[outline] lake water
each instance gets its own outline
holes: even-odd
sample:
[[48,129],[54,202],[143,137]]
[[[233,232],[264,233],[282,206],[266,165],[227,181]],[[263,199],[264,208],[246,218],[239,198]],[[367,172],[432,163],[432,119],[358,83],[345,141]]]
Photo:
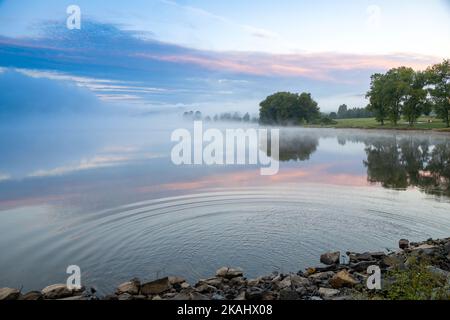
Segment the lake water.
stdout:
[[65,281],[67,265],[77,264],[82,268],[82,284],[95,287],[104,293],[132,277],[150,280],[167,275],[182,275],[192,283],[200,278],[211,276],[220,266],[227,265],[243,268],[248,278],[276,271],[296,271],[319,264],[319,255],[327,250],[356,251],[395,249],[400,238],[415,240],[450,236],[450,135],[410,132],[286,128],[281,130],[281,161],[279,174],[272,176],[260,176],[259,166],[175,166],[170,159],[172,129],[181,126],[191,127],[190,123],[172,123],[164,121],[136,120],[137,124],[105,123],[100,126],[85,122],[79,126],[1,127],[0,132],[0,286],[21,287],[26,291]]

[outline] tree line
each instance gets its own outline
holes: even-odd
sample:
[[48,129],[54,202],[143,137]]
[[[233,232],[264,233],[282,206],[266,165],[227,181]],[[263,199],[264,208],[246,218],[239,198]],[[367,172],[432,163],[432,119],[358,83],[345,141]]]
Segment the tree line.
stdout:
[[368,118],[373,117],[373,113],[366,108],[348,108],[347,104],[343,104],[338,107],[338,112],[331,112],[328,116],[332,119],[342,119],[361,118]]
[[208,115],[204,117],[200,111],[187,111],[183,113],[183,117],[188,120],[193,120],[216,121],[239,122],[258,122],[258,119],[250,116],[248,112],[243,115],[238,112],[227,112],[219,114],[216,114],[212,117]]
[[403,67],[393,68],[385,73],[376,73],[371,76],[370,90],[367,92],[366,97],[369,101],[368,110],[373,113],[377,121],[384,125],[385,121],[389,120],[392,124],[396,125],[402,116],[412,126],[416,123],[418,118],[422,115],[428,115],[433,111],[436,116],[444,121],[447,127],[450,127],[450,69],[449,60],[444,60],[443,62],[429,67],[424,71],[416,71],[411,68]]

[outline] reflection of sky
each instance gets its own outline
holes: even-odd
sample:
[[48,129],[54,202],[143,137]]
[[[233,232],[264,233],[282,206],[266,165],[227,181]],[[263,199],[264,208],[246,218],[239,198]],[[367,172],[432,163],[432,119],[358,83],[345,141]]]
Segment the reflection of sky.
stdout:
[[[4,155],[0,168],[4,179],[0,183],[0,202],[5,206],[70,202],[87,205],[113,206],[140,200],[164,196],[168,194],[191,193],[197,190],[219,187],[253,186],[292,183],[313,183],[358,186],[367,185],[366,173],[363,161],[366,157],[363,143],[348,141],[345,145],[339,144],[335,136],[329,135],[319,138],[317,150],[310,155],[309,161],[293,161],[281,162],[279,173],[273,176],[260,176],[259,166],[236,165],[226,166],[174,166],[169,157],[171,148],[169,127],[156,121],[138,125],[124,127],[120,130],[96,129],[97,135],[94,140],[88,130],[68,130],[62,133],[56,134],[50,130],[44,134],[37,134],[33,131],[27,132],[21,131],[21,137],[17,137],[14,144],[0,144],[4,149]],[[145,129],[148,124],[153,130]]]

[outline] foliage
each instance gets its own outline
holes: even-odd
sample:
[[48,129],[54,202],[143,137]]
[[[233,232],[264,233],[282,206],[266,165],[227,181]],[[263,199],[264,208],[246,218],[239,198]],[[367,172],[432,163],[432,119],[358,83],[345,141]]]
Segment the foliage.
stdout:
[[449,288],[444,277],[440,277],[432,273],[427,267],[427,263],[423,261],[419,261],[410,257],[408,268],[402,269],[396,269],[388,272],[387,276],[392,282],[387,288],[385,294],[386,298],[393,300],[423,300],[438,299],[436,300],[450,299]]
[[450,61],[445,59],[442,63],[433,65],[433,66],[428,68],[426,72],[427,80],[427,84],[430,86],[428,90],[433,104],[433,108],[437,116],[445,122],[447,127],[450,127]]
[[279,92],[269,96],[263,101],[260,104],[260,122],[264,124],[280,124],[284,125],[289,124],[296,125],[304,123],[308,123],[320,117],[319,109],[317,102],[313,100],[310,93],[303,93],[299,94],[287,92]]

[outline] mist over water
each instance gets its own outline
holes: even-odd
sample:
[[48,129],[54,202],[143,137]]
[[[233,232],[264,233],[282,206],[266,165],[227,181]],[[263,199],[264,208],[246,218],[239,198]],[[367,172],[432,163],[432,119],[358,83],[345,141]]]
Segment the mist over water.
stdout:
[[[72,118],[66,122],[55,116],[37,122],[30,118],[20,123],[5,125],[0,128],[0,249],[2,253],[0,283],[12,287],[24,286],[24,290],[39,289],[51,283],[65,282],[67,265],[76,264],[82,268],[82,282],[106,292],[121,282],[136,276],[148,280],[167,275],[182,275],[192,282],[199,278],[208,276],[223,265],[242,267],[249,277],[275,271],[296,271],[319,263],[318,256],[326,250],[363,251],[396,247],[398,239],[404,237],[413,241],[448,236],[450,204],[449,137],[444,134],[407,132],[284,128],[280,131],[280,172],[273,176],[261,176],[258,165],[209,166],[205,165],[175,166],[170,159],[172,131],[177,128],[192,130],[193,123],[174,116],[100,116]],[[253,124],[211,123],[203,125],[220,129],[257,126]]]

